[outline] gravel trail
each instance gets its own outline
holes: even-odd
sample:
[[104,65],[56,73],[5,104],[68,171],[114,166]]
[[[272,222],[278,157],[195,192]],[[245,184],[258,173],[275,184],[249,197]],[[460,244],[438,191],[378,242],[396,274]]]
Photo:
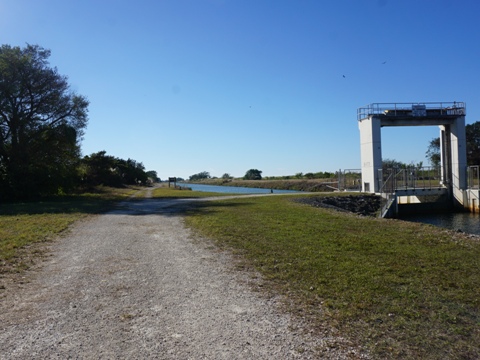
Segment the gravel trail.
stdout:
[[[276,299],[268,298],[252,292],[247,274],[232,270],[232,260],[227,254],[219,253],[206,241],[198,241],[184,225],[182,217],[174,209],[180,200],[141,199],[126,202],[117,210],[77,223],[67,235],[55,241],[52,253],[38,270],[28,275],[28,280],[2,298],[0,305],[0,359],[280,359],[311,359],[318,358],[314,350],[325,346],[325,340],[306,336],[289,317],[278,310]],[[352,358],[345,352],[327,352],[322,354],[328,358]]]

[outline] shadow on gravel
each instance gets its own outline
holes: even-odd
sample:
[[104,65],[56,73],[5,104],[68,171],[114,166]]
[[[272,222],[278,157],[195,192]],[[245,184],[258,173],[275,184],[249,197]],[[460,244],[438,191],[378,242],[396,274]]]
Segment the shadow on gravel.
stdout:
[[220,203],[203,199],[171,198],[165,198],[161,199],[155,199],[133,200],[119,204],[117,208],[108,212],[108,214],[115,215],[129,215],[133,216],[156,215],[175,216],[187,214],[193,214],[214,212],[216,207],[243,206],[248,205],[248,203],[243,203],[241,204],[232,202],[224,201]]
[[[0,216],[47,214],[69,214],[74,213],[97,214],[103,214],[134,215],[134,216],[155,214],[170,215],[177,215],[188,212],[205,212],[210,211],[217,206],[214,201],[204,200],[207,198],[194,198],[170,197],[166,198],[136,199],[135,198],[127,200],[91,198],[79,196],[70,196],[66,197],[56,198],[39,201],[0,204]],[[222,201],[221,206],[239,206],[239,204]]]

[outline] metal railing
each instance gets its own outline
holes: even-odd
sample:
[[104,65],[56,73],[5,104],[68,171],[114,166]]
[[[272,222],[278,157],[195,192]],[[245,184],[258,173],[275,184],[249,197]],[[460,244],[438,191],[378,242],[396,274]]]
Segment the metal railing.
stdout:
[[480,170],[478,165],[474,166],[471,166],[467,167],[467,188],[470,189],[480,189]]
[[338,189],[341,191],[352,191],[356,192],[362,190],[362,176],[361,169],[346,169],[338,171]]
[[382,198],[381,205],[381,211],[380,216],[384,217],[390,209],[397,199],[397,190],[433,189],[444,187],[441,182],[441,167],[409,167],[405,168],[398,168],[378,169],[378,188]]
[[[386,213],[396,198],[395,193],[395,172],[391,169],[393,171],[388,171],[384,174],[383,169],[379,169],[379,174],[378,179],[380,183],[378,188],[381,195],[381,206],[380,217],[384,217]],[[386,178],[383,176],[386,175]]]
[[382,193],[393,193],[397,190],[418,189],[430,189],[442,187],[441,180],[441,167],[409,167],[405,168],[399,168],[379,169],[378,181],[380,182],[378,187]]
[[357,120],[359,121],[373,115],[398,116],[427,116],[431,115],[440,116],[457,116],[466,115],[466,106],[465,102],[457,102],[434,102],[412,103],[373,103],[357,109]]

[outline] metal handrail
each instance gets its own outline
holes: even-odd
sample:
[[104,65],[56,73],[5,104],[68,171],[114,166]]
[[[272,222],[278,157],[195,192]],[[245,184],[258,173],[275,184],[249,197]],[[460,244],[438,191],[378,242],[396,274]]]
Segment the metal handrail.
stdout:
[[435,110],[439,111],[439,115],[466,115],[466,102],[455,102],[425,102],[417,103],[419,102],[403,103],[373,103],[357,109],[357,120],[359,121],[373,115],[392,115],[413,116],[412,111],[417,107],[421,107],[425,109],[425,111],[431,110]]
[[419,167],[411,166],[413,167],[401,168],[394,168],[388,169],[390,172],[390,176],[394,176],[395,181],[394,184],[394,190],[407,189],[418,189],[416,188],[429,189],[442,187],[441,182],[440,167]]
[[480,169],[478,165],[474,165],[476,166],[471,166],[467,167],[467,182],[468,180],[467,187],[469,189],[480,189]]

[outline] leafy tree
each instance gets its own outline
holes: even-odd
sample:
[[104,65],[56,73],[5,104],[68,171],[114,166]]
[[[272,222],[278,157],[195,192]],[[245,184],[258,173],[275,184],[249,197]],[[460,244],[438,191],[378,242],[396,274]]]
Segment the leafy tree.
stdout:
[[71,91],[66,77],[59,74],[56,68],[51,68],[48,62],[51,52],[37,45],[28,45],[24,48],[1,45],[0,50],[0,190],[4,197],[28,197],[56,192],[73,184],[76,173],[76,165],[79,160],[79,140],[87,123],[87,114],[88,102],[86,98]]
[[244,179],[247,180],[261,180],[262,178],[261,174],[262,172],[262,171],[255,169],[249,169],[244,176]]
[[476,165],[480,165],[480,121],[474,122],[476,123],[466,125],[467,157],[467,164],[471,166]]
[[211,178],[210,173],[205,171],[197,174],[191,175],[189,178],[190,181],[197,181]]
[[122,177],[117,167],[117,160],[114,156],[106,155],[106,151],[99,151],[83,158],[84,171],[83,178],[84,183],[89,186],[104,185],[117,187],[122,185]]
[[142,163],[131,159],[126,160],[107,155],[105,151],[101,151],[84,157],[83,162],[83,180],[86,185],[90,186],[103,185],[117,187],[125,185],[144,184],[148,181],[148,176]]
[[156,171],[152,170],[146,172],[147,177],[153,182],[160,182],[161,180],[158,176]]
[[393,169],[407,168],[406,164],[396,160],[387,158],[382,160],[382,170]]
[[136,184],[140,184],[138,183],[144,184],[147,182],[148,178],[147,174],[146,174],[144,165],[140,162],[138,162],[132,159],[124,160],[120,159],[116,159],[116,166],[115,170],[120,174],[123,184],[127,184],[131,185]]
[[431,166],[435,167],[439,166],[441,161],[440,150],[440,139],[438,136],[437,138],[433,138],[430,142],[426,152],[426,156],[429,161]]
[[229,180],[233,178],[230,174],[226,173],[222,175],[222,179],[225,180]]

